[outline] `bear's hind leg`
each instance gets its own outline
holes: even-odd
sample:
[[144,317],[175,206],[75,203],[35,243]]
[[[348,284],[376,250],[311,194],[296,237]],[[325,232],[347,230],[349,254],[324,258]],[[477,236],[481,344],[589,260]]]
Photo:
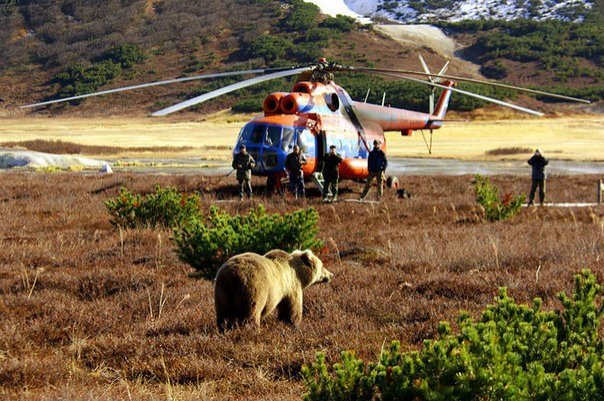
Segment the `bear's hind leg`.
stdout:
[[216,302],[216,319],[219,330],[221,332],[235,328],[243,325],[250,320],[250,307],[236,298],[219,298],[223,301]]
[[217,324],[220,332],[224,332],[225,330],[229,330],[237,327],[243,324],[245,321],[244,317],[236,311],[230,308],[226,308],[224,309],[217,309]]
[[280,320],[293,325],[296,326],[301,322],[302,316],[303,307],[301,290],[296,294],[283,299],[278,306],[278,316],[279,320]]

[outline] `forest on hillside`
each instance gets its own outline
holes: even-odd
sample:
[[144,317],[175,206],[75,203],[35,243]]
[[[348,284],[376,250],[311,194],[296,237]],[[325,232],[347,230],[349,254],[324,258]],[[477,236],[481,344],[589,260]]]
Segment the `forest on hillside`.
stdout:
[[[317,6],[300,0],[160,0],[109,0],[99,3],[80,0],[0,0],[0,54],[0,70],[17,77],[25,77],[33,70],[41,70],[48,75],[49,97],[66,97],[95,91],[115,81],[133,81],[138,76],[146,73],[147,79],[163,79],[167,68],[173,76],[228,69],[244,69],[252,67],[291,65],[313,62],[329,48],[339,48],[346,41],[354,43],[354,35],[361,32],[372,34],[372,26],[362,26],[347,16],[329,17],[321,15]],[[600,1],[583,24],[557,21],[538,22],[525,20],[509,21],[469,21],[457,23],[440,23],[448,32],[473,38],[468,49],[486,77],[515,83],[516,62],[534,66],[534,74],[528,81],[552,91],[597,100],[603,99],[604,26]],[[380,78],[359,75],[337,77],[355,99],[362,99],[370,86],[375,97],[388,92],[392,106],[425,109],[428,89],[413,83],[388,81]],[[267,92],[284,89],[282,82],[257,85],[226,98],[225,104],[233,105],[236,111],[258,111]],[[183,91],[178,97],[191,97],[230,83],[236,79],[221,79]],[[450,109],[466,111],[485,105],[483,101],[455,96]],[[463,88],[489,96],[513,98],[513,93],[464,83]],[[345,64],[375,66],[368,58],[360,59],[356,53],[354,58],[342,53],[336,61]]]

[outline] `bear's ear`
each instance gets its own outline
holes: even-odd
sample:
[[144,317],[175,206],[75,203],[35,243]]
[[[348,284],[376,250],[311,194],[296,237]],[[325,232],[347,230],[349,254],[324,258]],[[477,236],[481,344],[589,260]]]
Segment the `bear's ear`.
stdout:
[[302,261],[309,266],[313,267],[313,258],[312,260],[313,254],[311,250],[305,250],[300,256]]

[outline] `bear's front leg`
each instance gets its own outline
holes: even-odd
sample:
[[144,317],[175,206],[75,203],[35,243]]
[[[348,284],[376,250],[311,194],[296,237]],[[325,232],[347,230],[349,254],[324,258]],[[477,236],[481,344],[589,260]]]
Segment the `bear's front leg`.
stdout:
[[295,293],[285,298],[284,298],[278,306],[278,316],[279,320],[286,322],[295,326],[299,324],[302,319],[303,305],[302,290],[300,289]]

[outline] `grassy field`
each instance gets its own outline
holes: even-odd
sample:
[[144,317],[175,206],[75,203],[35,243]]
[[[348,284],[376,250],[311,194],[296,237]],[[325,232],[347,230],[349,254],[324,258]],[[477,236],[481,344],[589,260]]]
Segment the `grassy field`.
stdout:
[[[476,317],[504,285],[520,303],[541,296],[546,309],[561,307],[554,294],[564,290],[571,293],[574,274],[588,267],[604,282],[604,207],[565,209],[546,207],[524,208],[516,218],[500,223],[485,222],[473,196],[470,176],[406,177],[402,185],[412,193],[411,199],[396,199],[389,191],[380,205],[343,202],[330,206],[314,200],[295,201],[257,196],[255,202],[216,202],[220,199],[232,199],[234,181],[222,177],[135,175],[85,176],[75,173],[0,173],[0,399],[41,400],[52,399],[139,400],[298,400],[304,390],[299,374],[301,366],[312,361],[317,351],[324,351],[331,362],[344,350],[354,349],[364,360],[374,360],[391,340],[401,340],[404,349],[419,349],[423,340],[435,336],[438,321],[454,319],[462,308]],[[174,186],[183,192],[201,191],[204,208],[215,203],[233,213],[246,213],[252,205],[262,202],[270,212],[282,212],[313,205],[320,214],[320,236],[327,245],[319,254],[335,278],[331,284],[312,287],[305,292],[303,321],[299,328],[291,328],[270,317],[261,329],[244,328],[219,334],[215,325],[212,282],[192,278],[192,269],[176,257],[168,230],[141,229],[120,231],[110,224],[104,201],[117,195],[121,185],[135,192],[151,192],[157,184]],[[596,176],[552,176],[548,181],[549,200],[559,202],[594,202]],[[525,177],[497,176],[492,180],[504,192],[525,192],[530,184]],[[347,182],[342,185],[342,198],[357,197],[363,184]],[[255,186],[259,194],[263,190],[258,180]]]
[[[387,133],[388,156],[393,157],[424,157],[453,158],[470,160],[525,159],[528,153],[489,156],[486,152],[501,148],[540,148],[545,155],[559,159],[599,161],[604,160],[604,116],[576,116],[575,117],[515,119],[446,123],[444,128],[434,131],[433,154],[429,155],[421,133],[416,131],[411,137],[402,137],[396,133]],[[127,147],[154,147],[189,148],[181,151],[155,152],[155,156],[165,157],[196,157],[226,160],[230,158],[230,148],[234,145],[240,129],[251,116],[234,116],[223,112],[201,121],[184,121],[180,119],[124,118],[0,118],[3,127],[0,143],[40,139],[65,141],[85,145]],[[115,153],[114,158],[149,156],[151,152],[124,151]]]

